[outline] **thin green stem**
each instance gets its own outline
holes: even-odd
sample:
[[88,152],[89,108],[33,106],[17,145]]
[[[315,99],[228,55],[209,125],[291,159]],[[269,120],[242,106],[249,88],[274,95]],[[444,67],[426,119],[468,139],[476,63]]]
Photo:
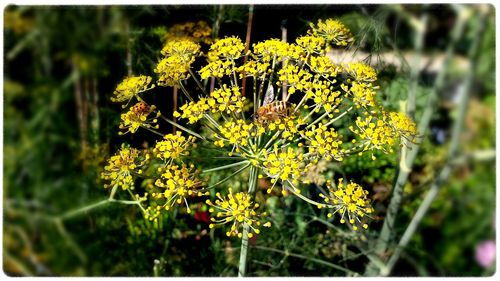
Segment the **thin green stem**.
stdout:
[[[382,258],[388,247],[395,220],[402,200],[403,192],[403,187],[407,180],[412,166],[420,147],[419,145],[410,143],[409,152],[402,157],[401,156],[400,167],[393,189],[393,193],[387,210],[387,214],[380,234],[375,244],[375,253]],[[459,16],[457,22],[452,31],[451,41],[447,49],[445,61],[442,69],[439,73],[433,88],[429,96],[425,110],[421,118],[418,128],[419,135],[423,136],[427,129],[431,118],[434,111],[434,107],[438,98],[437,93],[442,89],[452,56],[455,50],[457,42],[462,34],[466,22],[464,18]],[[365,273],[366,276],[377,276],[381,269],[372,262],[370,262],[367,267]]]
[[320,264],[339,270],[349,274],[353,276],[359,275],[359,274],[355,272],[343,267],[323,260],[306,256],[294,253],[289,252],[286,250],[284,251],[272,248],[265,247],[261,246],[252,246],[252,248],[254,248],[266,251],[272,252],[279,253],[284,255],[306,260]]
[[200,173],[207,173],[216,171],[230,168],[238,166],[245,164],[249,163],[248,162],[247,160],[239,162],[229,164],[206,170],[204,170]]
[[180,129],[181,130],[185,131],[185,132],[194,136],[200,139],[204,140],[206,139],[202,136],[190,130],[167,118],[162,114],[160,116],[163,120],[172,125]]
[[248,164],[239,169],[227,177],[208,187],[205,189],[210,189],[219,185],[225,182],[241,172],[247,168],[250,164],[249,162]]
[[[238,273],[238,277],[244,277],[246,274],[247,261],[248,251],[248,239],[249,239],[248,235],[250,226],[245,223],[243,227],[242,240],[240,254]],[[259,170],[256,166],[251,166],[250,170],[249,185],[248,192],[254,199],[258,180],[258,176]]]
[[197,85],[202,91],[205,95],[205,96],[209,96],[209,94],[208,94],[203,86],[194,74],[190,68],[189,71],[189,72],[193,78],[193,79],[196,83]]

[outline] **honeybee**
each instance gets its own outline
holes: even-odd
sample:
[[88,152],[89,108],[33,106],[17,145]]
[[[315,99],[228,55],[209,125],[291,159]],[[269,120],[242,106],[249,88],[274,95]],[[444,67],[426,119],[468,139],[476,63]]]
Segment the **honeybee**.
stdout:
[[285,117],[291,115],[292,111],[291,112],[292,107],[291,103],[284,101],[274,101],[274,89],[270,84],[265,95],[263,104],[257,111],[256,120],[261,123],[265,123],[275,121]]
[[150,112],[151,107],[145,103],[141,101],[142,102],[139,102],[133,106],[132,110],[135,114],[140,115],[151,113]]

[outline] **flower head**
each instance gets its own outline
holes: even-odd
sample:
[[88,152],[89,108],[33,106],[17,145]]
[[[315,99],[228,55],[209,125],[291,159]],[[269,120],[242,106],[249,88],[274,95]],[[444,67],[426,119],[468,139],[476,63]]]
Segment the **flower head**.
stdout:
[[188,22],[174,25],[170,27],[165,35],[165,41],[169,42],[173,40],[182,38],[191,40],[195,42],[202,42],[209,45],[212,41],[211,36],[212,30],[208,23],[204,21],[198,21],[196,22]]
[[[266,215],[266,213],[258,214],[255,210],[259,207],[259,203],[253,203],[250,194],[242,192],[237,193],[233,195],[232,188],[229,188],[227,198],[223,198],[220,193],[216,194],[217,198],[214,203],[207,199],[206,203],[212,208],[208,209],[210,213],[215,213],[215,217],[210,218],[212,222],[209,228],[213,228],[217,225],[222,225],[228,223],[232,223],[231,227],[226,233],[227,237],[236,236],[242,239],[242,228],[247,225],[249,229],[248,237],[252,238],[254,234],[260,234],[259,226],[261,225],[260,218]],[[271,227],[269,222],[262,225],[266,227]]]
[[[126,130],[125,133],[135,133],[140,126],[147,128],[151,128],[158,129],[157,118],[162,114],[158,111],[153,117],[148,117],[155,109],[154,105],[150,106],[143,102],[139,102],[130,108],[128,112],[121,114],[121,119],[122,121],[119,127],[121,129]],[[121,131],[120,134],[124,134]]]
[[199,196],[208,195],[208,193],[203,191],[202,187],[204,184],[197,176],[198,172],[194,170],[194,166],[192,165],[188,167],[184,164],[180,166],[174,164],[170,164],[163,167],[158,168],[158,172],[162,175],[155,181],[155,186],[160,188],[160,191],[151,193],[151,198],[158,200],[164,200],[163,204],[158,204],[167,211],[175,204],[179,205],[184,204],[187,208],[188,213],[191,211],[188,203],[187,198],[195,196]]
[[333,212],[328,213],[328,217],[331,217],[338,212],[341,217],[340,222],[343,223],[348,222],[352,225],[354,230],[357,230],[359,225],[366,229],[369,226],[361,220],[364,216],[373,212],[373,210],[367,197],[368,192],[359,185],[355,183],[351,182],[348,184],[344,184],[343,179],[339,179],[338,185],[334,187],[329,183],[328,190],[328,194],[319,194],[324,200],[326,208],[333,209]]
[[316,127],[314,124],[311,129],[304,132],[304,136],[307,141],[306,146],[309,154],[317,159],[324,158],[329,161],[332,159],[339,161],[343,161],[343,151],[341,147],[342,141],[337,131],[332,128],[328,128],[323,125]]
[[212,61],[218,58],[226,60],[235,60],[241,57],[245,48],[245,46],[241,40],[241,39],[235,36],[227,37],[222,39],[218,39],[215,43],[211,45],[210,50],[208,56],[210,61]]
[[220,127],[220,135],[214,133],[214,138],[219,139],[214,142],[215,146],[223,147],[227,144],[232,145],[234,150],[236,150],[236,152],[240,152],[240,148],[243,147],[248,146],[250,137],[254,137],[259,132],[255,129],[255,125],[252,123],[246,123],[243,119],[239,119],[235,121],[227,121],[224,125]]
[[152,78],[148,76],[140,75],[141,76],[130,77],[126,78],[118,85],[113,93],[113,97],[111,97],[111,101],[116,102],[122,102],[129,101],[133,97],[141,92],[147,90],[149,85],[151,82]]
[[238,113],[242,112],[244,104],[246,98],[242,95],[239,87],[235,86],[230,88],[224,84],[221,88],[217,89],[210,93],[210,97],[208,100],[208,104],[210,105],[212,112],[225,112],[229,115],[231,112]]
[[185,61],[179,56],[170,56],[165,58],[164,58],[159,62],[154,70],[155,73],[158,73],[158,85],[165,86],[174,86],[182,80],[189,78],[189,70],[192,64]]
[[104,185],[105,188],[112,186],[121,186],[123,190],[128,189],[134,189],[134,179],[133,174],[141,174],[142,170],[141,169],[149,159],[149,154],[143,154],[137,149],[122,145],[121,149],[113,156],[109,159],[107,164],[104,168],[104,172],[101,173],[101,178],[110,181],[110,183]]
[[330,19],[324,20],[326,21],[320,20],[315,24],[310,23],[310,28],[307,33],[313,35],[322,37],[326,39],[329,43],[334,44],[338,46],[345,46],[349,43],[353,41],[352,35],[348,28],[342,23],[338,20]]
[[189,119],[188,123],[193,124],[197,122],[199,120],[210,110],[210,106],[207,101],[208,101],[207,98],[200,98],[197,102],[192,101],[183,105],[182,105],[179,110],[183,113],[180,113],[176,111],[173,113],[175,117],[178,117],[182,119]]
[[153,151],[154,156],[166,161],[166,160],[175,159],[182,155],[189,155],[188,148],[195,146],[194,142],[195,138],[192,136],[184,137],[179,131],[174,134],[169,134],[165,135],[162,141],[157,142]]
[[[286,151],[281,151],[276,147],[270,152],[264,151],[264,159],[262,163],[264,172],[270,177],[273,184],[279,180],[284,181],[288,181],[293,184],[298,184],[299,180],[302,175],[306,171],[303,164],[303,154],[300,153],[289,147]],[[272,192],[271,191],[272,188],[267,191]]]
[[301,47],[307,54],[311,54],[324,55],[328,50],[324,37],[320,37],[307,35],[306,36],[302,36],[296,39],[296,41],[297,45]]
[[190,65],[200,53],[200,45],[188,39],[175,39],[166,43],[161,52],[161,53],[167,57],[178,56],[183,63]]

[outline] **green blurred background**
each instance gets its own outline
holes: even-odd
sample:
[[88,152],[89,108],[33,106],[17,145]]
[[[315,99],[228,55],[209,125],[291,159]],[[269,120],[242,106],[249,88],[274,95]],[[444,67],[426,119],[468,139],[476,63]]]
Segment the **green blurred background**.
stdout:
[[[150,135],[140,131],[134,135],[119,136],[117,131],[121,108],[108,99],[116,86],[128,73],[154,75],[152,71],[160,56],[162,34],[173,24],[201,20],[213,27],[215,36],[235,35],[245,39],[249,7],[245,6],[8,6],[4,9],[3,148],[3,268],[5,274],[15,276],[236,276],[240,240],[227,238],[221,231],[209,231],[205,211],[202,207],[194,214],[176,213],[165,215],[157,226],[143,220],[139,210],[130,206],[109,204],[67,219],[57,219],[69,211],[107,198],[108,194],[99,178],[105,160],[119,148],[121,141],[141,145],[145,140],[154,143]],[[446,76],[432,120],[405,188],[401,210],[396,219],[395,238],[403,233],[441,168],[446,164],[452,124],[457,114],[457,93],[465,76],[471,72],[474,78],[460,141],[460,156],[453,159],[451,176],[442,184],[438,195],[392,272],[391,276],[480,276],[494,274],[495,266],[480,266],[476,259],[476,247],[484,241],[495,240],[495,9],[491,6],[481,7],[487,11],[487,18],[477,17],[478,4],[463,7],[472,12],[455,46],[457,50]],[[251,42],[281,37],[284,28],[289,42],[307,30],[309,22],[332,17],[341,19],[352,31],[356,39],[354,45],[342,56],[342,60],[361,60],[374,66],[379,74],[380,97],[385,107],[399,111],[412,83],[411,65],[415,50],[415,19],[427,17],[417,86],[416,122],[421,115],[427,98],[443,65],[443,58],[457,17],[452,5],[255,5]],[[274,218],[274,226],[253,241],[249,265],[249,276],[345,276],[341,272],[319,261],[328,261],[362,273],[368,261],[358,248],[369,248],[381,227],[399,162],[398,155],[377,154],[377,161],[370,161],[370,155],[349,158],[341,163],[321,163],[316,174],[310,174],[317,182],[341,174],[353,179],[369,189],[377,214],[369,230],[361,234],[351,233],[316,218],[322,214],[296,198],[273,197],[267,200],[267,207]],[[154,89],[155,100],[171,112],[170,88]],[[469,50],[474,39],[480,42],[478,56],[469,57]],[[481,35],[473,32],[482,19],[486,25]],[[215,181],[223,177],[222,173],[210,179]]]

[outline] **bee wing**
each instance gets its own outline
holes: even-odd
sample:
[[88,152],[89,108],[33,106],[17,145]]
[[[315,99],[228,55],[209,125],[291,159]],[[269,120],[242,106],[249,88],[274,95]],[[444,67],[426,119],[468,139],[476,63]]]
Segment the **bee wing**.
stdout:
[[269,85],[266,91],[264,98],[263,106],[264,105],[268,104],[274,101],[274,87],[273,89],[272,85]]

